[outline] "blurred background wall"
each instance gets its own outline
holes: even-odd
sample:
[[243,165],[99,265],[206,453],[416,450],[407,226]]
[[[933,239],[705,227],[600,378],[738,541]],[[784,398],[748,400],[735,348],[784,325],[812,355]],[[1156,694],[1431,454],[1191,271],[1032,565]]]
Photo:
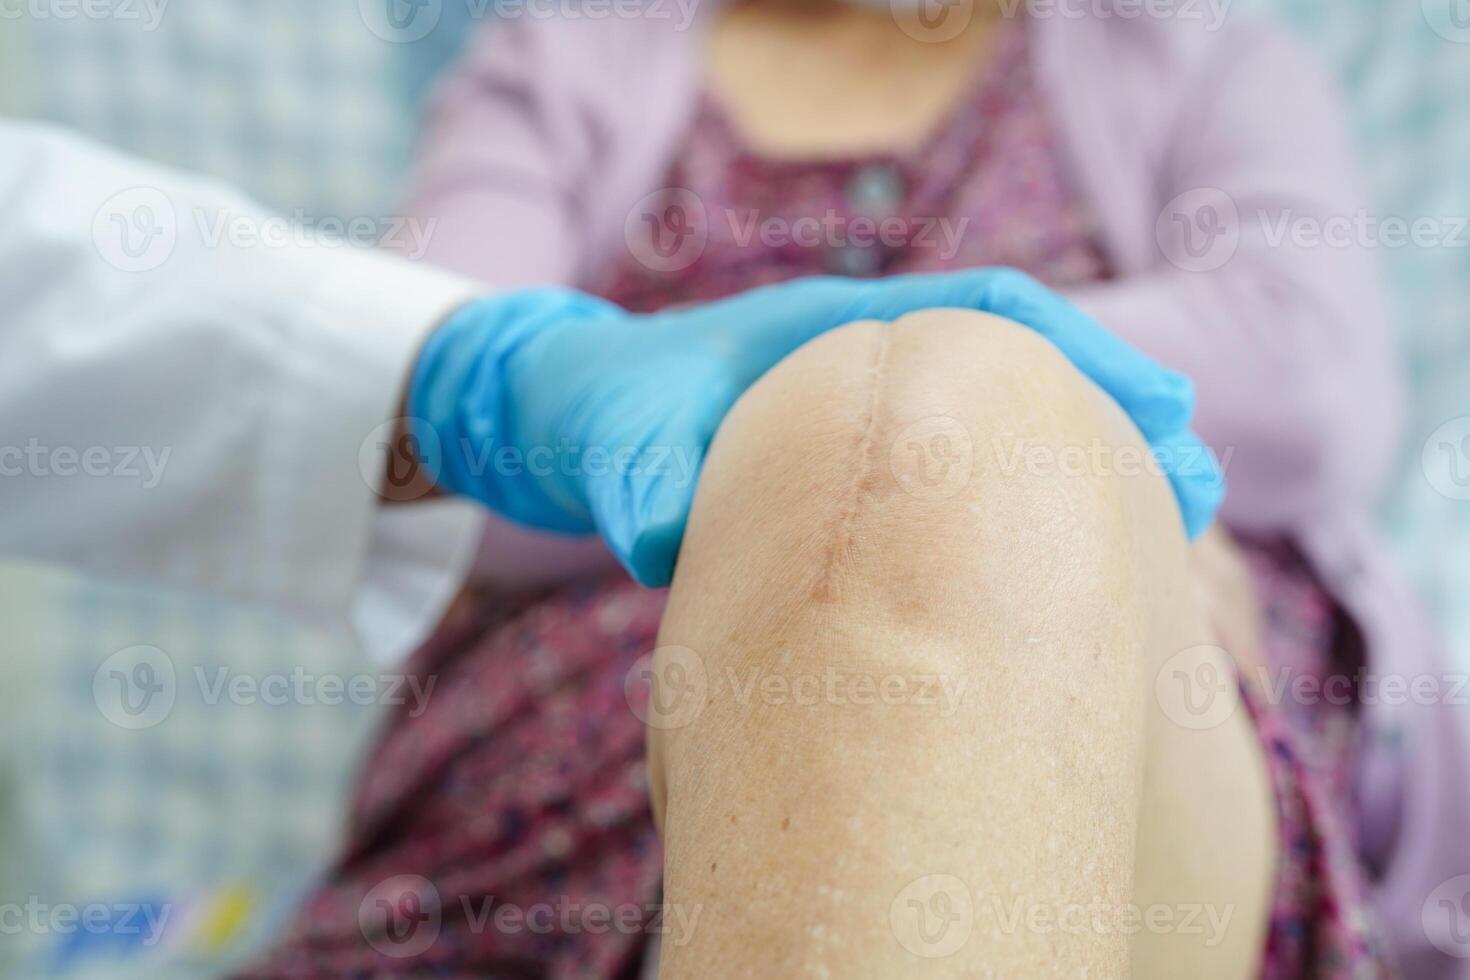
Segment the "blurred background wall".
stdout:
[[[0,572],[0,707],[0,903],[167,905],[173,912],[157,944],[34,932],[0,938],[0,975],[202,977],[236,960],[273,932],[334,841],[354,767],[379,708],[350,705],[203,705],[181,699],[161,721],[133,731],[108,720],[92,696],[93,677],[110,654],[142,643],[165,649],[179,672],[359,674],[378,670],[339,638],[307,632],[263,614],[10,565]],[[114,0],[115,15],[100,18],[21,15],[35,0],[0,0],[0,112],[58,121],[138,154],[232,180],[280,211],[310,220],[384,216],[396,199],[422,95],[477,23],[475,0],[419,0],[435,24],[423,37],[383,29],[382,0]],[[1470,4],[1466,0],[1238,0],[1237,6],[1271,10],[1304,35],[1343,82],[1380,217],[1470,216]],[[1397,484],[1382,513],[1402,558],[1438,612],[1462,664],[1470,664],[1470,469],[1470,406],[1470,231],[1457,246],[1386,249],[1401,347],[1412,371],[1414,403]]]

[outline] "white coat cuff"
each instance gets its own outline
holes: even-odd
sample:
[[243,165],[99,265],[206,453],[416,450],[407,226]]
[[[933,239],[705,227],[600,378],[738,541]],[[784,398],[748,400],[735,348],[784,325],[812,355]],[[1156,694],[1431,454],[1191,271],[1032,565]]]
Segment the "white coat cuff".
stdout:
[[278,424],[284,458],[275,464],[294,484],[298,506],[277,509],[292,516],[290,568],[300,569],[302,600],[345,617],[368,653],[381,662],[399,659],[433,627],[458,588],[478,545],[482,521],[475,507],[455,500],[384,505],[380,493],[386,458],[381,445],[390,438],[413,362],[426,335],[454,310],[481,292],[466,280],[395,257],[342,249],[315,252],[305,265],[313,276],[302,310],[301,335],[280,393]]

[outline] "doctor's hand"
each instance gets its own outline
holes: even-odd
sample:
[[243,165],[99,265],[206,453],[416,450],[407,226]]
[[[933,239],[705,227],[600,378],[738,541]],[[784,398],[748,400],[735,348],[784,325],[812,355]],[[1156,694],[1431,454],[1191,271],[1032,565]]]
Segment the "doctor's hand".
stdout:
[[420,354],[407,397],[409,424],[437,489],[473,498],[515,522],[550,531],[601,534],[618,560],[642,584],[661,587],[670,581],[705,453],[726,413],[745,390],[791,351],[827,330],[858,320],[890,321],[920,309],[946,307],[984,311],[1009,318],[1040,332],[1121,405],[1153,446],[1173,484],[1191,538],[1206,528],[1224,492],[1220,474],[1189,428],[1194,399],[1190,383],[1137,352],[1036,281],[1008,269],[992,269],[872,280],[813,278],[767,287],[705,305],[641,316],[572,290],[546,288],[488,297],[462,308],[431,335]]

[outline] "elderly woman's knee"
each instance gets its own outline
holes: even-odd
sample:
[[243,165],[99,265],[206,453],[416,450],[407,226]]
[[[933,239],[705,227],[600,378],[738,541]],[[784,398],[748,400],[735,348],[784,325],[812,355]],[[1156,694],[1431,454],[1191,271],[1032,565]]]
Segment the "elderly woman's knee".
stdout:
[[[856,323],[814,340],[772,370],[731,411],[710,452],[680,559],[655,658],[654,676],[704,679],[696,720],[652,733],[655,801],[692,794],[704,760],[727,742],[793,745],[806,772],[856,778],[860,757],[831,752],[832,746],[901,742],[939,747],[976,744],[1034,722],[1034,712],[1065,704],[1071,719],[1057,731],[1094,730],[1141,742],[1142,599],[1152,584],[1132,544],[1130,486],[1101,466],[1057,467],[1067,446],[1120,446],[1138,438],[1116,407],[1048,342],[1015,323],[976,313],[935,310],[887,324]],[[1068,736],[1080,760],[1092,750]],[[884,690],[916,695],[884,700]],[[865,701],[850,700],[858,683]]]
[[721,575],[768,578],[776,568],[783,586],[817,602],[835,596],[845,584],[875,578],[921,588],[982,558],[994,569],[1015,562],[1018,542],[1034,560],[1066,547],[1073,560],[1107,561],[1135,522],[1129,513],[1168,506],[1167,487],[1147,465],[1146,447],[1116,405],[1074,368],[1052,344],[1021,325],[983,313],[931,309],[888,324],[858,322],[822,336],[794,353],[751,389],[729,415],[710,453],[680,567],[716,565]]

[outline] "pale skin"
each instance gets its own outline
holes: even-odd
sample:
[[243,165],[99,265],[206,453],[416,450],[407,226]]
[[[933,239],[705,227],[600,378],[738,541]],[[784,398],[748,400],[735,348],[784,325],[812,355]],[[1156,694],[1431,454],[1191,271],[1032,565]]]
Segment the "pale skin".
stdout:
[[[1252,977],[1259,961],[1273,870],[1272,804],[1259,746],[1243,708],[1203,730],[1182,726],[1174,687],[1154,685],[1179,652],[1219,641],[1197,598],[1190,554],[1167,482],[1147,471],[1130,476],[1002,465],[1014,441],[1060,453],[1067,445],[1143,448],[1122,412],[1046,343],[1019,325],[968,311],[927,311],[891,324],[854,324],[819,339],[788,358],[746,394],[722,427],[704,472],[653,665],[657,700],[650,731],[653,792],[666,846],[665,901],[699,924],[681,945],[664,943],[662,977]],[[936,940],[942,912],[969,931],[956,949]],[[1128,929],[1130,909],[1160,917]],[[929,487],[948,459],[949,477]]]
[[834,0],[753,0],[728,6],[709,37],[706,84],[751,144],[770,157],[796,158],[850,155],[905,149],[925,137],[953,107],[961,89],[975,76],[1001,22],[998,0],[976,0],[967,28],[947,41],[921,40],[904,31],[886,9],[866,11]]
[[[665,900],[698,925],[662,950],[661,977],[1254,977],[1259,964],[1276,861],[1273,803],[1259,743],[1243,706],[1197,728],[1170,677],[1207,661],[1229,678],[1232,664],[1201,648],[1223,647],[1245,665],[1260,658],[1260,617],[1239,557],[1222,531],[1188,545],[1168,484],[1155,473],[1004,465],[1018,442],[1059,454],[1069,445],[1142,451],[1141,438],[1119,409],[1049,345],[1018,325],[974,312],[931,310],[891,324],[854,323],[798,350],[745,395],[721,428],[702,478],[655,658],[650,758],[654,804],[666,845]],[[883,16],[763,0],[727,14],[712,38],[710,83],[752,143],[775,155],[806,156],[892,149],[921,138],[944,113],[990,39],[987,17],[946,45],[915,43]]]

